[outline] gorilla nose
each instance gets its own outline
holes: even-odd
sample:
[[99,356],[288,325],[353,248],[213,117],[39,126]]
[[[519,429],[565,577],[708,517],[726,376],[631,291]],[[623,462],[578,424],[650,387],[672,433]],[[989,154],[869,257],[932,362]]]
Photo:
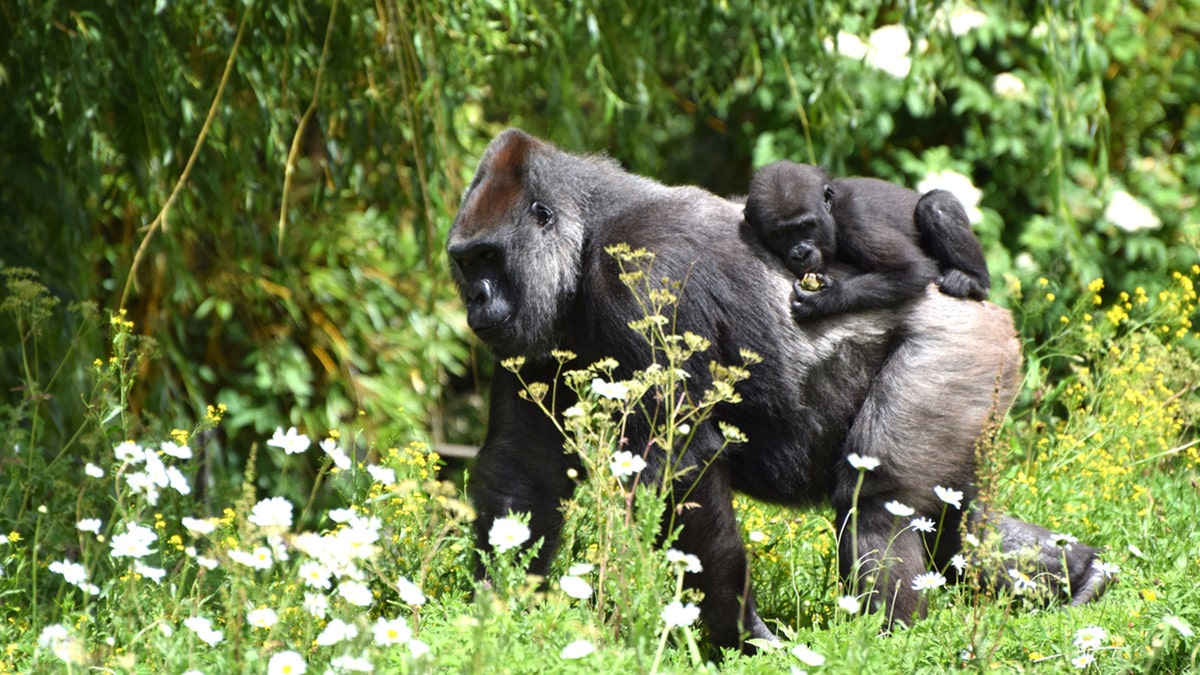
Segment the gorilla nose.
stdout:
[[483,281],[478,281],[470,287],[467,300],[469,305],[479,307],[487,305],[490,301],[492,297],[491,285]]

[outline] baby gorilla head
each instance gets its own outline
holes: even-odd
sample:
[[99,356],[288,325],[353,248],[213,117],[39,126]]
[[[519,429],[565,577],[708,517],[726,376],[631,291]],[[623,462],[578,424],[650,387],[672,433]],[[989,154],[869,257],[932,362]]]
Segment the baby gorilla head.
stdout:
[[832,260],[837,247],[835,223],[831,213],[835,194],[829,178],[820,168],[783,160],[761,168],[752,178],[745,209],[745,218],[754,229],[759,239],[797,277],[821,272],[826,264]]

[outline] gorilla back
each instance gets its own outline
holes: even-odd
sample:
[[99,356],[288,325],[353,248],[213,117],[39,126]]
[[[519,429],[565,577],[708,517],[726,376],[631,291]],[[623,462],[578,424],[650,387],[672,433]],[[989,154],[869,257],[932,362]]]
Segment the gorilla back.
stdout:
[[[930,286],[916,301],[899,308],[846,313],[797,325],[788,311],[792,277],[757,241],[742,217],[742,207],[694,187],[669,187],[624,172],[608,159],[570,154],[517,130],[507,130],[490,143],[449,235],[448,250],[473,331],[499,356],[525,356],[525,379],[547,382],[555,375],[550,350],[573,350],[584,364],[614,356],[628,370],[649,365],[650,347],[627,325],[643,312],[618,277],[620,268],[604,249],[619,242],[654,252],[654,275],[683,281],[674,327],[712,340],[706,359],[741,364],[739,349],[756,351],[764,359],[738,387],[744,402],[723,408],[696,429],[682,457],[693,465],[712,461],[687,498],[699,507],[681,510],[678,548],[699,556],[704,570],[693,583],[703,592],[702,616],[717,646],[744,646],[745,637],[772,638],[757,612],[746,557],[731,504],[731,490],[776,503],[802,505],[831,500],[840,519],[839,570],[873,610],[885,610],[890,620],[909,620],[925,611],[911,579],[931,568],[942,569],[960,547],[959,522],[973,495],[976,444],[992,418],[1003,415],[1015,392],[1020,356],[1009,315],[991,304],[953,299]],[[484,549],[492,520],[512,513],[530,513],[533,540],[546,539],[532,572],[545,572],[562,527],[560,504],[574,489],[567,472],[578,463],[563,451],[563,438],[533,405],[521,399],[515,375],[497,367],[492,384],[489,427],[467,488],[477,508],[477,542]],[[1080,602],[1102,591],[1104,581],[1091,567],[1097,549],[1077,544],[1065,554],[1042,528],[999,516],[989,519],[1012,546],[1031,550],[1036,572]],[[943,527],[937,544],[908,528],[898,530],[884,503],[901,501]],[[878,459],[881,465],[866,475],[857,500],[857,532],[849,531],[857,472],[845,459],[850,452]],[[711,381],[707,364],[695,357],[686,364],[688,388],[701,393]],[[717,421],[729,422],[748,433],[748,442],[721,450]],[[950,509],[944,520],[935,485],[964,492],[963,510]],[[627,448],[639,452],[648,446],[649,429],[634,422],[627,431]],[[655,471],[662,458],[650,452],[647,471]]]

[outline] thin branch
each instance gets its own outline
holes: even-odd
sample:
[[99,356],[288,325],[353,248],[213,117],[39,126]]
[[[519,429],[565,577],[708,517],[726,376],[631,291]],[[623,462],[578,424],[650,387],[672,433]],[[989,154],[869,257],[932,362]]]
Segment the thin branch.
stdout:
[[302,117],[295,133],[286,162],[278,231],[277,255],[282,259],[284,239],[291,188],[295,171],[295,165],[303,136],[307,126],[317,109],[326,59],[330,44],[338,6],[338,0],[333,0],[323,45],[318,64],[313,93],[310,103]]
[[252,9],[248,7],[242,18],[215,95],[192,152],[170,195],[154,219],[147,228],[147,232],[135,253],[119,303],[119,308],[124,309],[139,265],[150,241],[158,229],[165,228],[168,213],[187,181],[194,166],[216,114],[217,109],[232,70]]

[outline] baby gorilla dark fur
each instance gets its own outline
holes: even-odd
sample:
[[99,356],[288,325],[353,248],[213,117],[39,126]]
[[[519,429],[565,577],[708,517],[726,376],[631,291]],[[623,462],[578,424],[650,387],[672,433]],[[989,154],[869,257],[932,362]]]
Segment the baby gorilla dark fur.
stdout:
[[[895,307],[914,298],[936,279],[941,292],[958,298],[986,299],[991,284],[981,246],[970,230],[969,221],[960,201],[947,191],[937,189],[919,197],[913,190],[872,178],[830,178],[821,168],[783,160],[764,167],[752,178],[744,215],[763,243],[799,280],[810,274],[819,279],[821,289],[809,289],[798,281],[794,285],[793,316],[798,321],[869,309]],[[832,274],[836,267],[843,274]]]

